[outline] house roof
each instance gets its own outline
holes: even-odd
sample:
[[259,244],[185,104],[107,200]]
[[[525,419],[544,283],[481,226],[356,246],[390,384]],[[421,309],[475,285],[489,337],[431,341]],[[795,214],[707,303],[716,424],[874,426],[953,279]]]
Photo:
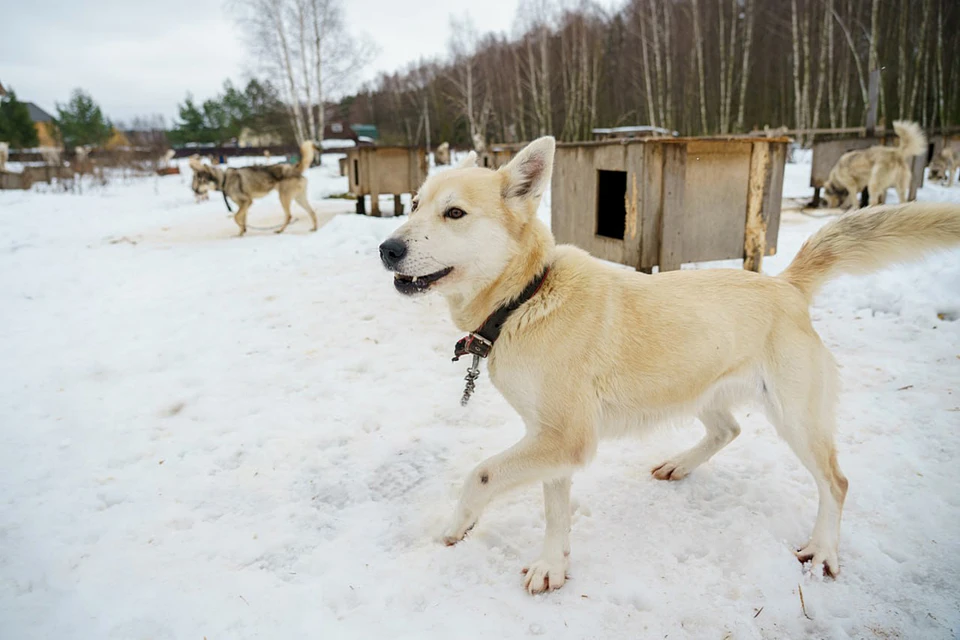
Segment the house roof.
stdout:
[[35,104],[31,102],[25,102],[26,105],[31,118],[35,122],[49,122],[53,120],[53,117]]

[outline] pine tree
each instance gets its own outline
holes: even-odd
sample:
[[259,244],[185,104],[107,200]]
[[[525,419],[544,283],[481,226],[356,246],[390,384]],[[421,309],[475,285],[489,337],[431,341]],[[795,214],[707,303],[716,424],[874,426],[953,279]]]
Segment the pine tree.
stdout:
[[26,104],[18,101],[14,92],[10,90],[6,96],[0,97],[0,141],[7,142],[14,148],[28,148],[37,146],[39,142],[37,132],[28,110]]
[[54,120],[65,145],[69,148],[86,145],[98,146],[107,141],[112,135],[112,127],[110,123],[104,116],[100,108],[89,95],[81,89],[75,89],[69,102],[65,105],[57,104],[58,117]]

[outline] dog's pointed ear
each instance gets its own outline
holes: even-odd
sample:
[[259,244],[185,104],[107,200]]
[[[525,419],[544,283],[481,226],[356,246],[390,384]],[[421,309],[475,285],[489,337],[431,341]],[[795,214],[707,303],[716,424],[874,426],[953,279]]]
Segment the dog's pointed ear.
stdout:
[[509,163],[498,170],[502,177],[502,189],[504,199],[519,199],[526,200],[533,199],[538,201],[550,184],[556,145],[555,139],[551,136],[546,136],[533,141],[518,153]]
[[195,171],[202,170],[204,166],[200,159],[199,155],[196,154],[189,157],[188,162],[189,166]]
[[477,166],[477,154],[475,151],[471,150],[466,156],[459,161],[455,167],[457,169],[472,168]]

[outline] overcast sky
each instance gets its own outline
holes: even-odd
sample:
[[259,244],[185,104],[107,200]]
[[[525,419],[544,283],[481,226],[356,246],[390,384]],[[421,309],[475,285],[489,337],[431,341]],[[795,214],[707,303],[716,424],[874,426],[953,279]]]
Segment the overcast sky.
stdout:
[[[23,2],[3,1],[0,11],[5,27],[0,35],[0,82],[15,89],[20,100],[31,101],[53,114],[56,102],[65,102],[75,86],[88,90],[112,120],[126,120],[136,115],[161,114],[169,119],[176,115],[176,106],[189,91],[201,100],[217,93],[226,78],[242,83],[252,65],[227,2],[218,0],[28,0]],[[379,46],[379,54],[364,75],[368,79],[381,70],[394,70],[420,58],[444,54],[450,34],[449,17],[470,15],[479,31],[511,31],[519,0],[426,0],[422,1],[380,0],[343,0],[350,31],[367,33]]]

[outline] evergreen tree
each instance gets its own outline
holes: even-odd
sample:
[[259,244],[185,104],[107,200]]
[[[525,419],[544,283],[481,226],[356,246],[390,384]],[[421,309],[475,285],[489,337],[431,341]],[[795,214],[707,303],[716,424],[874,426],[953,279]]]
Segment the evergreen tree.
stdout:
[[69,148],[85,145],[100,145],[107,141],[112,135],[112,127],[110,123],[104,116],[100,108],[89,95],[81,89],[75,89],[69,102],[65,105],[56,104],[58,115],[55,120],[64,144]]
[[15,93],[11,90],[6,96],[0,97],[0,141],[9,143],[12,148],[28,148],[37,146],[39,143],[37,131],[25,103],[19,102],[16,97]]

